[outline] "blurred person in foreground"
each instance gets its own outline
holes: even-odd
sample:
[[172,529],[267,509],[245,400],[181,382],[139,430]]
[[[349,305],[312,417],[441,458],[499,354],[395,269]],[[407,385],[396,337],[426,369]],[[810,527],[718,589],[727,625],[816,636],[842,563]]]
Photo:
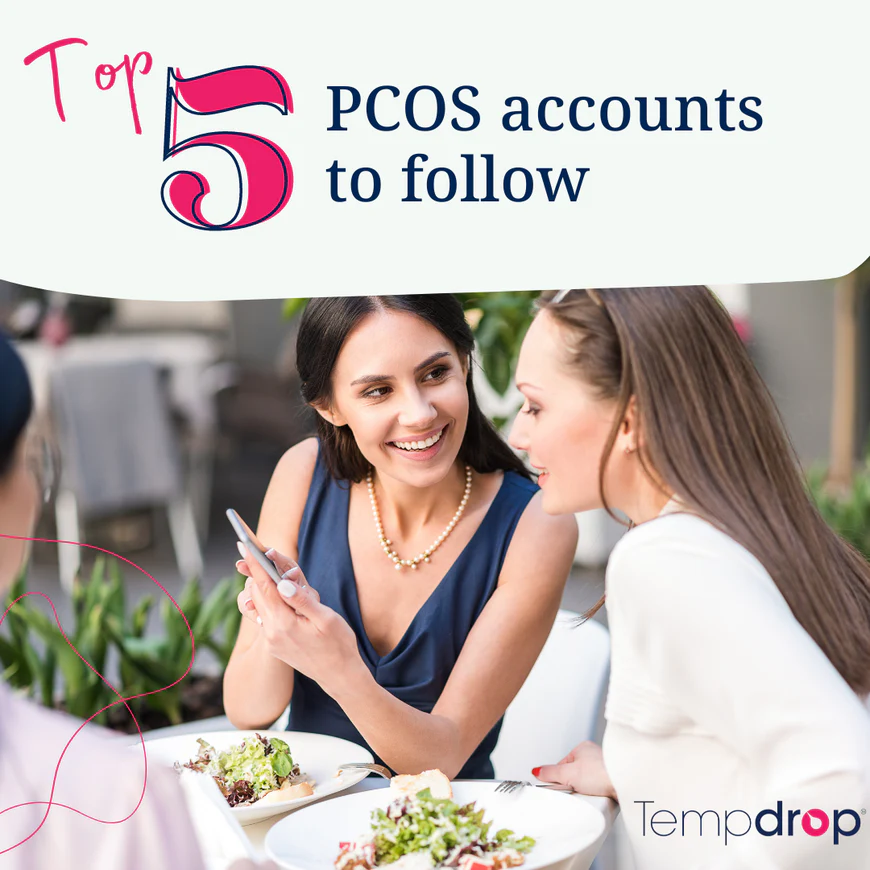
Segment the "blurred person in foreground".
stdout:
[[870,564],[826,525],[806,492],[797,460],[773,402],[720,303],[707,288],[698,286],[545,292],[520,354],[516,381],[526,400],[510,438],[540,471],[544,510],[555,515],[602,507],[621,511],[633,526],[615,547],[606,570],[606,601],[613,648],[603,747],[585,742],[558,763],[534,769],[539,779],[569,784],[578,792],[618,798],[639,870],[686,868],[870,868],[870,717]]
[[[146,787],[142,752],[133,751],[91,723],[75,734],[83,722],[16,696],[0,682],[0,865],[6,870],[49,868],[55,870],[153,870],[168,868],[199,870],[204,866],[176,774],[149,763]],[[43,454],[27,431],[33,404],[30,383],[21,359],[6,338],[0,335],[0,535],[17,537],[0,537],[0,590],[4,597],[26,558],[29,542],[16,539],[32,535],[46,483],[42,469]],[[237,862],[233,870],[253,868],[251,862]]]

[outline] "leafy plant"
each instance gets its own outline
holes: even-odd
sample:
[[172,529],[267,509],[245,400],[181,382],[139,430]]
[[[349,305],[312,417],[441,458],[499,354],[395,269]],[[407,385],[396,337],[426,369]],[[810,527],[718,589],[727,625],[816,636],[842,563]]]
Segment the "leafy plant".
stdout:
[[[143,597],[128,615],[122,577],[118,564],[99,558],[88,581],[77,580],[73,592],[73,629],[67,635],[82,657],[69,646],[53,618],[34,606],[32,597],[20,601],[7,613],[8,637],[0,636],[0,658],[4,677],[14,688],[25,689],[48,706],[61,706],[82,719],[118,698],[82,659],[89,661],[96,671],[104,674],[111,650],[117,653],[120,671],[119,691],[125,696],[153,693],[134,702],[134,708],[155,710],[165,714],[174,725],[182,721],[182,683],[160,692],[155,691],[179,679],[190,656],[190,633],[180,613],[167,598],[161,606],[162,632],[151,637],[145,633],[154,601],[152,595]],[[240,620],[235,600],[241,584],[239,578],[226,578],[204,599],[198,579],[188,582],[177,601],[192,628],[197,645],[212,650],[224,668],[228,662]],[[10,601],[22,594],[26,585],[22,575],[11,590]],[[96,721],[104,723],[110,718],[103,712]]]
[[474,333],[482,368],[491,386],[502,396],[506,393],[511,384],[523,339],[533,317],[533,301],[538,295],[538,291],[516,291],[473,294],[458,294]]
[[[184,671],[180,669],[190,656],[190,630],[197,646],[212,649],[224,668],[229,660],[240,620],[235,600],[240,588],[238,581],[227,578],[219,582],[207,598],[203,599],[199,582],[195,579],[189,580],[178,599],[178,604],[187,620],[187,624],[170,600],[164,599],[161,606],[163,632],[158,636],[143,636],[138,624],[129,626],[127,631],[114,619],[106,625],[121,656],[122,679],[126,695],[153,692],[176,681]],[[141,699],[142,703],[165,714],[174,725],[182,722],[182,683]]]
[[[7,617],[13,649],[3,648],[0,653],[6,671],[14,668],[12,682],[20,688],[28,688],[48,706],[55,706],[54,688],[59,677],[64,687],[62,704],[72,714],[83,719],[115,700],[115,695],[101,678],[84,661],[89,662],[98,673],[105,673],[109,644],[102,626],[108,613],[123,606],[123,595],[119,572],[103,582],[104,563],[100,560],[95,567],[90,583],[78,586],[73,595],[73,625],[67,636],[79,654],[69,644],[52,616],[35,606],[30,596],[18,602],[9,612]],[[10,601],[24,592],[24,576],[15,583]],[[104,723],[108,716],[105,712],[96,719]]]
[[848,489],[834,488],[827,485],[825,468],[814,468],[807,475],[808,488],[820,512],[827,523],[842,537],[858,549],[870,561],[870,446],[868,446],[867,456],[861,467],[855,471]]

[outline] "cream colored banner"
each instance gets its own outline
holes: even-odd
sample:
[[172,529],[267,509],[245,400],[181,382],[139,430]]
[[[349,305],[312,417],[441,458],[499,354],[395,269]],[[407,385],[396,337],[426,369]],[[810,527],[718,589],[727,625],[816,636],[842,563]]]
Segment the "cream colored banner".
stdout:
[[866,3],[663,2],[409,3],[402,2],[88,3],[7,3],[0,38],[0,157],[0,277],[15,282],[92,295],[162,299],[199,299],[707,282],[741,283],[829,277],[851,270],[869,254],[870,198],[867,35],[870,11]]

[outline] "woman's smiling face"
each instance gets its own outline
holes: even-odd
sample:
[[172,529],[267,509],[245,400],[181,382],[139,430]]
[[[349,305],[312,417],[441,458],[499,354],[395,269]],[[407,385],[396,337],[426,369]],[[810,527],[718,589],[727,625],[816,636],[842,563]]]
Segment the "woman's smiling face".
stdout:
[[[545,311],[534,319],[523,343],[517,367],[516,382],[525,399],[525,403],[513,426],[510,439],[511,445],[528,453],[530,463],[540,471],[539,483],[543,491],[542,506],[547,513],[554,514],[578,512],[602,506],[599,489],[599,463],[614,421],[615,403],[602,400],[570,370],[563,356],[565,342],[559,326]],[[608,464],[604,489],[609,491],[618,464],[618,460]]]
[[421,318],[404,312],[382,310],[368,315],[356,325],[344,342],[332,373],[332,400],[329,408],[318,410],[336,425],[349,427],[362,454],[379,472],[415,486],[427,486],[442,480],[456,460],[466,430],[469,408],[466,364],[450,341],[436,328]]

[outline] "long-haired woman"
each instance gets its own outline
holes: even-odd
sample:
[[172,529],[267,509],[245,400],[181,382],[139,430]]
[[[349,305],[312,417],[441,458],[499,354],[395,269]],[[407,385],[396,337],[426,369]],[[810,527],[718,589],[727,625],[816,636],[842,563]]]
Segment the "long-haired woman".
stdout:
[[806,493],[798,464],[775,407],[722,306],[707,288],[697,286],[545,292],[519,358],[517,380],[526,400],[510,438],[539,470],[545,511],[555,514],[601,507],[620,511],[634,526],[614,548],[606,573],[607,611],[612,640],[612,672],[603,749],[585,742],[559,763],[534,769],[539,778],[570,783],[579,791],[618,797],[640,868],[749,867],[866,867],[870,861],[870,827],[863,814],[870,804],[870,565],[826,525]]
[[237,566],[250,577],[238,603],[245,618],[224,681],[226,713],[239,728],[263,727],[277,718],[290,701],[290,729],[324,733],[364,743],[397,773],[437,767],[452,777],[492,777],[490,754],[496,743],[502,715],[529,672],[553,623],[577,541],[574,519],[549,517],[541,510],[540,495],[524,467],[479,410],[473,389],[472,336],[458,301],[450,295],[413,296],[326,298],[309,301],[297,337],[297,363],[305,401],[317,412],[318,435],[287,451],[275,471],[262,506],[258,534],[288,578],[276,587],[250,558]]

